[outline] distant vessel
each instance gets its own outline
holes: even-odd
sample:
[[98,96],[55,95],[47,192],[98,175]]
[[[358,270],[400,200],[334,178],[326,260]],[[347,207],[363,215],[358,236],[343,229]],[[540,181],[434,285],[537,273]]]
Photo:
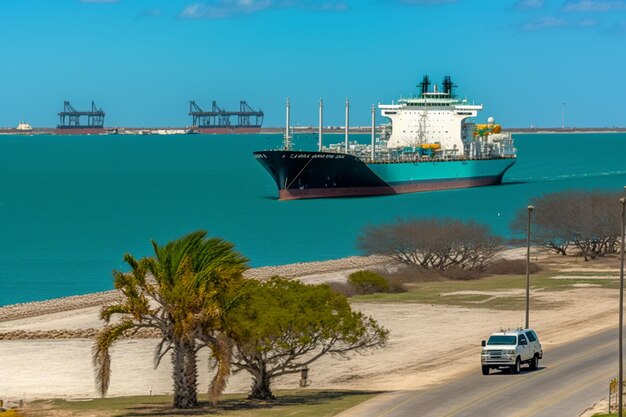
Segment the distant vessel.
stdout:
[[[55,133],[63,135],[72,134],[103,134],[107,133],[104,127],[105,112],[101,109],[96,107],[95,103],[92,101],[91,106],[91,110],[80,111],[75,109],[70,103],[69,101],[65,101],[63,111],[58,113],[60,121]],[[87,123],[85,124],[81,123],[81,117],[87,117]]]
[[21,132],[32,132],[33,129],[31,125],[25,122],[19,122],[19,123],[16,129],[17,130]]
[[[211,111],[205,111],[194,101],[190,101],[189,115],[192,116],[192,126],[189,133],[214,134],[256,133],[259,133],[263,122],[264,114],[262,110],[255,111],[248,105],[246,101],[240,101],[240,107],[239,111],[227,111],[221,108],[217,105],[216,101],[212,101]],[[236,117],[236,122],[231,121]]]
[[456,98],[453,92],[454,86],[449,76],[444,77],[441,92],[436,84],[429,92],[430,80],[426,75],[420,84],[421,92],[417,97],[399,100],[397,104],[377,105],[382,115],[392,122],[383,129],[381,137],[376,141],[374,133],[375,109],[372,105],[372,144],[364,145],[348,141],[349,102],[346,101],[346,131],[344,143],[324,148],[321,143],[322,105],[320,101],[320,140],[318,151],[295,151],[291,149],[291,136],[289,128],[289,101],[287,105],[287,126],[283,149],[254,152],[254,156],[273,178],[279,190],[279,200],[329,197],[385,195],[501,184],[504,173],[516,162],[516,151],[511,135],[502,133],[500,128],[490,117],[487,124],[476,124],[465,120],[475,117],[483,107]]
[[189,134],[189,129],[182,128],[178,129],[174,128],[171,128],[167,129],[158,129],[154,132],[159,135],[172,135]]

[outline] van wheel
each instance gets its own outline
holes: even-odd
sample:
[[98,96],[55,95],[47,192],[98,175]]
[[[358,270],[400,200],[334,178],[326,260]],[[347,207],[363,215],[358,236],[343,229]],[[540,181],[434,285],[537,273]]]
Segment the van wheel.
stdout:
[[534,371],[538,369],[539,365],[539,359],[537,354],[535,354],[530,364],[530,370]]
[[511,372],[514,374],[519,374],[521,370],[521,362],[519,356],[516,360],[515,364],[511,366]]
[[488,366],[482,366],[482,374],[485,375],[489,375],[490,371],[490,367]]

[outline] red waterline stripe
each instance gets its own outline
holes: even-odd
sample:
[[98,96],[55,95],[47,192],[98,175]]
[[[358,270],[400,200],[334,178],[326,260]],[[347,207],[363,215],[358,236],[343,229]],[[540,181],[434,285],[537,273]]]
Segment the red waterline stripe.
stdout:
[[279,190],[279,200],[286,200],[314,198],[346,197],[361,196],[374,196],[398,194],[417,192],[467,188],[499,184],[501,181],[501,176],[493,176],[474,179],[423,181],[387,187],[356,187],[297,189]]

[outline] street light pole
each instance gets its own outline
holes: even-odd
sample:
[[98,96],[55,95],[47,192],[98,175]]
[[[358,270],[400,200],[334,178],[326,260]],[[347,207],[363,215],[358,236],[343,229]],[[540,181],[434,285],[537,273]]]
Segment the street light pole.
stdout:
[[525,328],[528,329],[529,327],[529,311],[530,287],[530,248],[531,226],[531,214],[535,206],[529,205],[527,208],[528,212],[527,219],[527,245],[526,268],[526,300],[525,323]]
[[618,403],[617,407],[618,411],[618,416],[622,417],[622,398],[624,387],[624,363],[623,359],[624,321],[624,227],[626,227],[626,198],[624,196],[618,200],[622,206],[620,229],[620,255],[619,278],[619,369],[618,394]]

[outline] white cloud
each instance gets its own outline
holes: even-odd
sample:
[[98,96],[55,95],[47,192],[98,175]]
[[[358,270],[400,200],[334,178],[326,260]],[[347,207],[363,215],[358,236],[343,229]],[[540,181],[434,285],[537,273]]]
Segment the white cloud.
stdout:
[[565,19],[553,17],[542,17],[528,22],[522,25],[521,30],[526,32],[539,30],[544,29],[557,28],[569,26],[569,21]]
[[545,5],[545,4],[544,0],[519,0],[511,7],[515,10],[531,10],[542,9]]
[[521,26],[521,31],[528,32],[546,29],[567,28],[578,28],[585,29],[599,26],[601,22],[595,19],[589,19],[573,20],[556,17],[544,17],[535,19],[526,23]]
[[154,18],[161,17],[163,13],[160,9],[156,8],[152,8],[148,9],[145,9],[139,13],[138,13],[137,17],[138,19],[145,18]]
[[180,17],[184,18],[195,19],[207,18],[211,19],[228,17],[233,15],[244,14],[252,14],[272,7],[272,0],[223,0],[218,2],[208,3],[197,3],[189,5],[181,12]]
[[596,19],[584,19],[577,22],[576,21],[576,26],[583,27],[581,28],[594,27],[600,25],[600,21],[599,21]]
[[348,9],[348,5],[342,1],[325,1],[320,2],[312,0],[215,0],[208,2],[191,4],[185,7],[179,15],[180,18],[187,19],[216,19],[225,18],[242,15],[249,15],[272,9],[298,8],[316,11],[344,11]]
[[459,1],[457,0],[397,0],[394,2],[406,5],[430,6],[432,6],[457,3]]
[[622,0],[569,0],[564,3],[561,9],[567,12],[603,12],[619,10],[626,10],[626,1]]

